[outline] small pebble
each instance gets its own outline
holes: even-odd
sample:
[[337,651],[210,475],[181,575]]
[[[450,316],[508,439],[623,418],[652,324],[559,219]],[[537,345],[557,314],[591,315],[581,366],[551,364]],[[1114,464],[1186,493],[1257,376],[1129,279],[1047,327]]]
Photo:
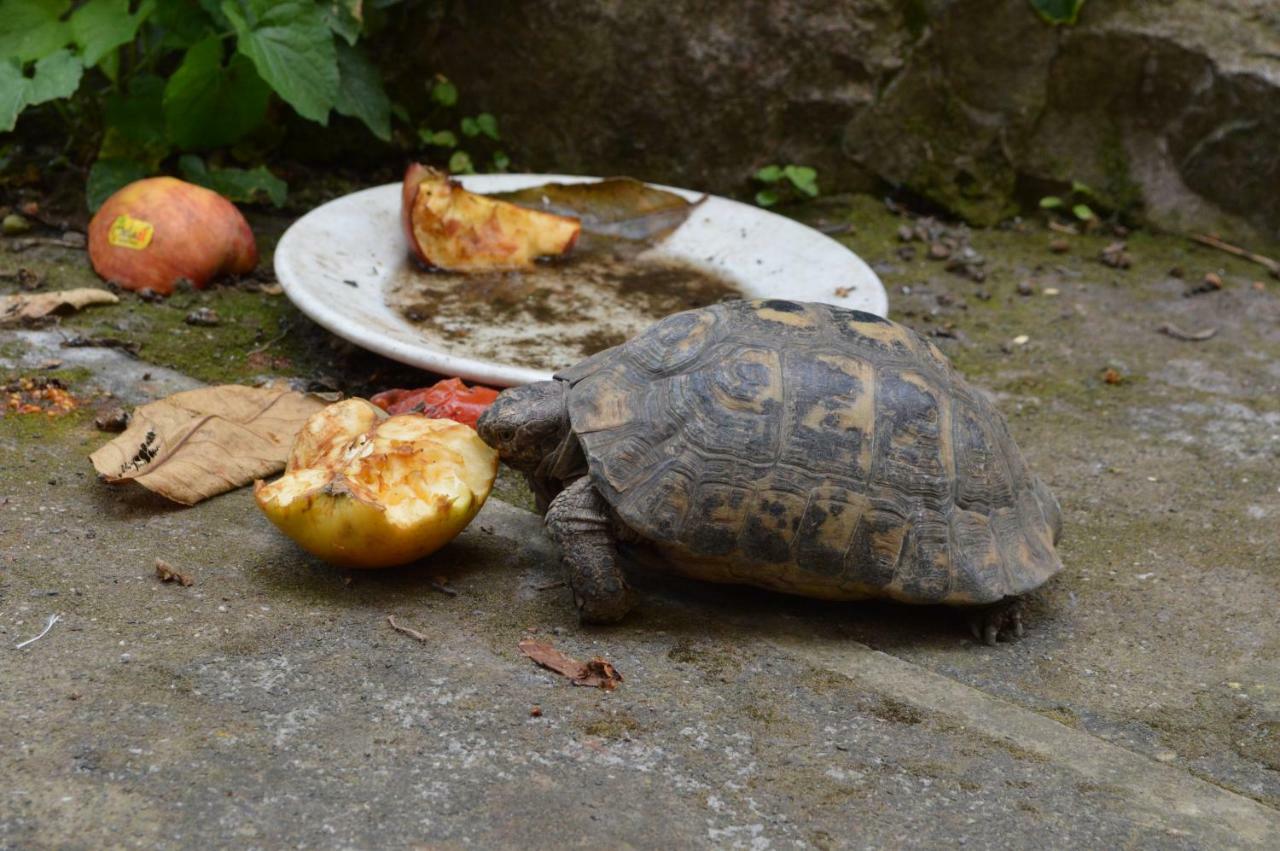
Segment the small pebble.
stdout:
[[184,320],[186,324],[197,326],[210,327],[220,325],[220,318],[214,309],[207,307],[200,307],[188,313]]
[[1068,252],[1070,249],[1070,243],[1066,239],[1060,238],[1055,238],[1049,242],[1049,250],[1054,253],[1061,254]]
[[94,421],[95,427],[102,431],[109,432],[122,432],[127,428],[132,415],[122,407],[115,407],[96,417]]
[[929,245],[928,255],[930,259],[939,260],[944,260],[950,257],[951,253],[951,248],[940,242],[935,242]]
[[1017,293],[1021,296],[1029,296],[1034,293],[1034,289],[1031,283],[1027,281],[1020,281],[1016,286]]
[[29,231],[31,226],[27,219],[16,213],[10,213],[3,218],[2,226],[3,232],[6,236],[20,235]]
[[1028,335],[1022,334],[1024,335],[1019,335],[1013,338],[1012,343],[1015,345],[1020,346],[1024,345],[1028,343],[1030,339]]

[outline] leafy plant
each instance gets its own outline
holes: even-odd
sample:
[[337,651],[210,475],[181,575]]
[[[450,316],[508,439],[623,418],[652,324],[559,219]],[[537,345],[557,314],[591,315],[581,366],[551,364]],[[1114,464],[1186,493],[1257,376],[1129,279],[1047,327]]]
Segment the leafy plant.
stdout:
[[504,171],[510,166],[510,158],[498,147],[501,140],[497,119],[490,113],[457,116],[459,93],[455,84],[443,76],[439,76],[431,83],[430,96],[433,107],[417,131],[419,140],[426,149],[426,158],[443,162],[452,174],[475,174],[477,161],[487,161],[490,171]]
[[[278,98],[303,117],[326,126],[333,112],[360,120],[379,139],[390,140],[392,107],[378,72],[358,44],[369,16],[400,0],[86,0],[4,0],[0,23],[0,132],[12,131],[25,108],[51,102],[57,107],[83,89],[90,109],[100,102],[103,130],[98,156],[89,174],[87,193],[92,208],[123,183],[155,172],[174,152],[189,154],[235,145],[265,127],[273,98]],[[210,169],[199,157],[183,156],[177,163],[184,176],[242,199],[263,195],[278,205],[284,201],[285,185],[264,169]]]
[[1069,208],[1072,215],[1081,221],[1086,223],[1095,221],[1098,217],[1084,199],[1093,199],[1093,193],[1090,187],[1079,181],[1072,181],[1071,193],[1064,199],[1058,196],[1047,196],[1040,198],[1039,207],[1046,210],[1057,211],[1065,210]]
[[765,185],[755,195],[756,202],[759,206],[766,207],[774,206],[784,200],[791,200],[802,197],[815,198],[820,192],[817,182],[817,171],[811,167],[789,164],[784,166],[771,164],[758,170],[753,176],[754,181]]
[[1079,13],[1084,4],[1085,0],[1029,0],[1032,7],[1041,18],[1052,25],[1074,25],[1077,21]]

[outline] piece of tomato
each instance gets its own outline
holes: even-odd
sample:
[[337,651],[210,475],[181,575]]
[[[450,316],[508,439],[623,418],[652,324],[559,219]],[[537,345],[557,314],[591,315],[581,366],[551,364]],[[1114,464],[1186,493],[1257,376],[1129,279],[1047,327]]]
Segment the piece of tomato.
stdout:
[[458,378],[449,378],[427,388],[415,389],[396,389],[384,391],[373,396],[370,401],[390,414],[422,413],[429,417],[449,419],[474,427],[479,417],[497,397],[499,391],[478,385],[469,387]]

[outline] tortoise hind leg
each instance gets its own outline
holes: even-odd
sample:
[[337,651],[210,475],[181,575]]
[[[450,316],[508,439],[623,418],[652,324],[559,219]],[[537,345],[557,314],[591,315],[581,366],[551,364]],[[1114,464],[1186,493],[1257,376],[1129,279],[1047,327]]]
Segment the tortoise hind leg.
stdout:
[[995,646],[1000,639],[1009,641],[1022,638],[1024,634],[1022,619],[1023,606],[1021,597],[1007,597],[993,604],[972,608],[965,614],[974,638],[990,646]]
[[562,557],[582,622],[606,623],[619,621],[631,607],[631,594],[618,561],[617,544],[606,503],[586,477],[581,477],[551,500],[545,516],[546,527],[561,549]]

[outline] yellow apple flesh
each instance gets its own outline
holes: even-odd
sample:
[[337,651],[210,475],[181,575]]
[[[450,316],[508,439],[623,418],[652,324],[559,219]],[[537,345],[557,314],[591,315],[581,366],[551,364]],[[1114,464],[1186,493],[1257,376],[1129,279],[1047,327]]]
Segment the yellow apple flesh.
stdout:
[[301,547],[322,559],[345,567],[374,568],[407,564],[431,554],[457,536],[476,515],[489,495],[497,470],[498,456],[468,425],[410,414],[387,417],[363,399],[349,399],[331,406],[313,416],[299,434],[285,472],[276,482],[255,482],[255,500],[269,519]]
[[407,170],[402,189],[402,223],[411,248],[421,261],[431,267],[445,270],[471,272],[493,269],[529,268],[538,257],[562,255],[573,247],[582,228],[579,219],[530,209],[467,191],[442,172],[413,163]]

